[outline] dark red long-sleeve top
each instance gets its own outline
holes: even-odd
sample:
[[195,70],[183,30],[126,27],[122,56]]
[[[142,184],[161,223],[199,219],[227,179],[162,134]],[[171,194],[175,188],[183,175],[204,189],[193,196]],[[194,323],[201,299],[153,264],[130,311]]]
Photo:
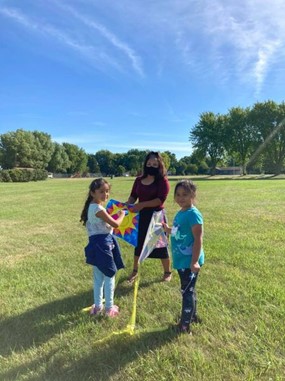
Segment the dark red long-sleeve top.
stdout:
[[140,176],[135,179],[131,192],[130,196],[136,200],[138,199],[139,202],[149,201],[158,198],[161,200],[161,205],[154,208],[147,208],[149,209],[153,209],[157,211],[163,209],[163,205],[166,199],[170,189],[169,182],[166,177],[161,178],[155,181],[151,185],[146,185],[142,184],[141,179],[142,181],[142,176]]

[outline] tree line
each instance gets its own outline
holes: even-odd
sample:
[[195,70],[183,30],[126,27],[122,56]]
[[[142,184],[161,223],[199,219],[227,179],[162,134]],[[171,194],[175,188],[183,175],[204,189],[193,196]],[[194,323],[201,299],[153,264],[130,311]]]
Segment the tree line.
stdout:
[[[93,154],[86,153],[83,149],[74,144],[66,143],[60,144],[52,141],[51,136],[47,133],[36,131],[26,131],[22,129],[17,130],[0,135],[0,164],[3,170],[10,169],[29,168],[45,170],[49,172],[66,174],[71,175],[79,174],[84,176],[90,173],[98,174],[121,176],[127,174],[134,177],[142,171],[142,165],[146,155],[146,150],[131,149],[125,153],[113,153],[108,150],[100,150]],[[169,151],[161,152],[169,173],[181,175],[199,173],[204,174],[208,172],[209,167],[207,163],[209,159],[200,160],[193,154],[177,160],[176,155]],[[191,147],[189,142],[189,152]]]
[[[177,160],[176,155],[168,151],[161,152],[168,171],[171,175],[215,174],[216,166],[241,166],[244,175],[248,172],[261,173],[261,172],[279,174],[284,171],[285,161],[285,106],[284,102],[280,104],[272,101],[266,101],[247,108],[236,107],[232,108],[224,115],[211,112],[205,112],[200,115],[198,123],[193,126],[189,135],[189,152],[193,146],[193,152],[189,155]],[[74,144],[53,142],[50,135],[44,132],[19,130],[0,134],[0,164],[2,169],[23,168],[28,168],[72,175],[76,174],[85,175],[89,173],[120,176],[127,174],[135,176],[141,171],[146,152],[138,149],[131,149],[125,153],[113,153],[108,150],[100,150],[93,154],[86,153],[83,149]]]

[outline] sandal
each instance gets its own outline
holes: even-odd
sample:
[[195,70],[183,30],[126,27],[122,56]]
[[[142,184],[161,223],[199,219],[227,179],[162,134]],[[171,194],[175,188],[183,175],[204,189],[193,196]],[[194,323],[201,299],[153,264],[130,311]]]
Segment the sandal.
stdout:
[[119,313],[119,307],[115,305],[112,306],[112,307],[106,310],[106,316],[112,317],[112,318],[117,316]]
[[99,307],[94,304],[91,306],[90,315],[98,315],[102,313],[103,311],[103,306]]
[[164,272],[164,274],[162,280],[162,281],[167,282],[171,281],[172,277],[172,272]]
[[137,277],[138,275],[138,271],[137,269],[133,269],[132,273],[131,274],[128,278],[128,283],[130,283],[130,284],[134,282],[134,281]]

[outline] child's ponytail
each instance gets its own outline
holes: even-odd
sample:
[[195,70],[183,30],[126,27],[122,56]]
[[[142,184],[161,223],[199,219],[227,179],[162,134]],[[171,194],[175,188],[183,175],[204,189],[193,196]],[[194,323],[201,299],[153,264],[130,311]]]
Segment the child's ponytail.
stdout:
[[87,217],[88,213],[88,209],[91,201],[92,201],[92,197],[89,192],[89,194],[87,200],[85,202],[81,215],[80,222],[82,222],[85,227],[88,218]]

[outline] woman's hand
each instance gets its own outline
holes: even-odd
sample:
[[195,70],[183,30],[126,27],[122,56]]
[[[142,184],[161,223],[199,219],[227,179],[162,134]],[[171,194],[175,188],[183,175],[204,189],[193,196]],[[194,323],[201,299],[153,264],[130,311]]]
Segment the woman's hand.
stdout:
[[131,211],[136,213],[141,211],[144,207],[142,203],[139,202],[137,203],[133,205],[132,205],[131,209],[133,210]]

